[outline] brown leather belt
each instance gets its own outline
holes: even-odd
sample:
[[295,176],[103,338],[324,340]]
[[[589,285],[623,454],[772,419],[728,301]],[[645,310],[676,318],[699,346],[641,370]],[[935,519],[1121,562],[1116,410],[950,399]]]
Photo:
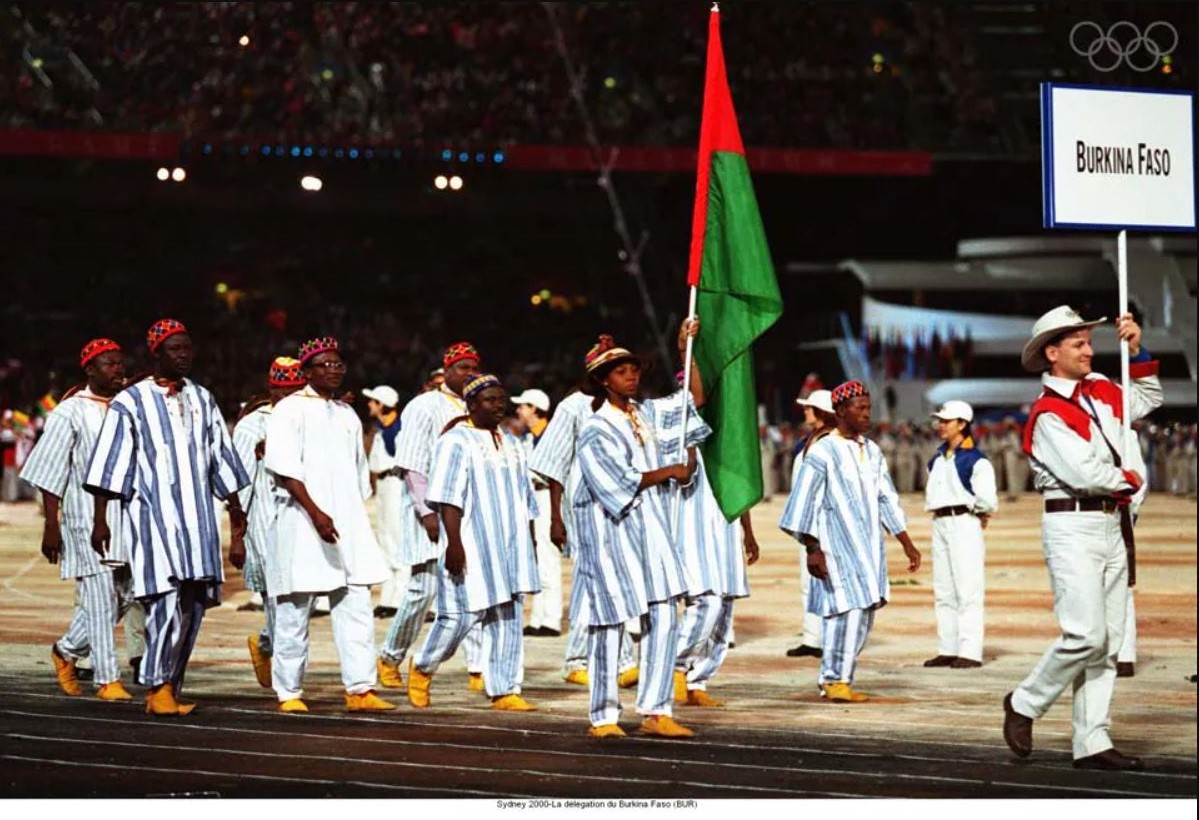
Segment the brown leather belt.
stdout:
[[951,516],[958,516],[971,514],[970,508],[964,505],[951,506],[933,509],[932,513],[935,518]]
[[1108,513],[1115,512],[1118,508],[1116,501],[1110,498],[1093,497],[1080,499],[1073,498],[1069,499],[1047,499],[1044,503],[1045,513],[1076,512],[1087,512],[1100,511]]

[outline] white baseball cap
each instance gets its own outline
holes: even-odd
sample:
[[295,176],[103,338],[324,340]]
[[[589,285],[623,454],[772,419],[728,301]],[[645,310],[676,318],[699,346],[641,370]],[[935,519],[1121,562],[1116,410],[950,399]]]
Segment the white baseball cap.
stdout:
[[380,385],[373,388],[364,389],[361,394],[368,399],[372,399],[389,408],[394,408],[398,405],[399,397],[397,391],[391,387],[386,385]]
[[550,408],[550,398],[544,391],[537,389],[527,389],[521,394],[510,399],[513,404],[529,404],[544,413],[548,413]]
[[955,400],[950,400],[941,405],[937,410],[929,415],[942,420],[955,420],[959,419],[969,423],[973,421],[973,409],[969,404],[963,401]]
[[831,391],[824,389],[820,389],[811,392],[806,399],[802,398],[796,398],[796,404],[802,406],[810,406],[816,409],[831,414],[835,413],[832,403],[831,396]]
[[1039,372],[1049,369],[1050,365],[1044,356],[1043,349],[1050,340],[1062,333],[1091,327],[1104,323],[1107,317],[1092,321],[1085,321],[1071,306],[1063,305],[1048,311],[1033,324],[1031,340],[1023,348],[1021,362],[1025,370],[1031,372]]

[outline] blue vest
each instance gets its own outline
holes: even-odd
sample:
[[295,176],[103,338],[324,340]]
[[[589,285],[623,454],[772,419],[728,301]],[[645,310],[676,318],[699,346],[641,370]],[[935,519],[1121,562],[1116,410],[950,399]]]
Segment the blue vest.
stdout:
[[[978,461],[987,458],[969,439],[969,446],[958,447],[954,454],[954,465],[964,488],[973,495],[972,482],[972,474],[974,466]],[[948,443],[944,442],[937,448],[937,454],[932,457],[928,463],[928,469],[931,473],[934,465],[938,459],[944,457],[948,447]]]

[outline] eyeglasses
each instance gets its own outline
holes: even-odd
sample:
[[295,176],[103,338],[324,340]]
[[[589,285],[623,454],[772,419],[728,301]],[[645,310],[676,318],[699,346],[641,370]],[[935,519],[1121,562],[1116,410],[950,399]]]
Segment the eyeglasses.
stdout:
[[342,361],[327,361],[325,362],[315,363],[310,366],[316,369],[322,369],[328,371],[346,371],[346,364]]

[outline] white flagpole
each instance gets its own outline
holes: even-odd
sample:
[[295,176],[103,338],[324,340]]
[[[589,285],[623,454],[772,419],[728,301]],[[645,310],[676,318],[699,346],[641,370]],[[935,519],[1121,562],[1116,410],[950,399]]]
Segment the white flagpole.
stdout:
[[[1130,353],[1128,341],[1120,340],[1120,347],[1123,429],[1121,445],[1121,453],[1123,460],[1127,463],[1131,424],[1130,413]],[[1117,248],[1118,264],[1117,269],[1118,281],[1119,315],[1122,316],[1129,311],[1128,286],[1127,231],[1122,229],[1118,236]]]
[[[694,337],[688,333],[686,339],[683,366],[683,380],[680,407],[682,413],[680,430],[679,449],[681,463],[687,464],[686,440],[688,416],[688,400],[690,392]],[[682,485],[677,485],[674,514],[675,532],[676,537],[681,536],[682,494]],[[689,293],[688,321],[694,321],[697,301],[697,286],[690,286]]]

